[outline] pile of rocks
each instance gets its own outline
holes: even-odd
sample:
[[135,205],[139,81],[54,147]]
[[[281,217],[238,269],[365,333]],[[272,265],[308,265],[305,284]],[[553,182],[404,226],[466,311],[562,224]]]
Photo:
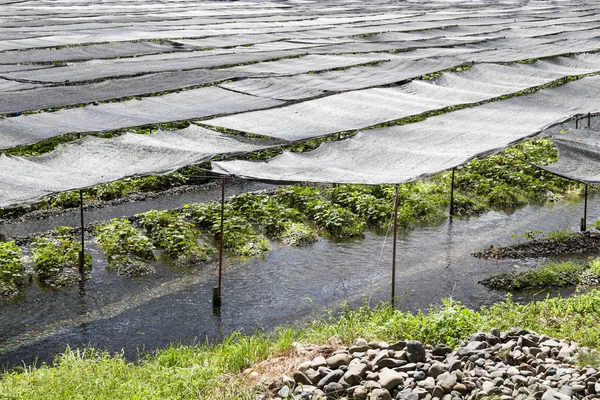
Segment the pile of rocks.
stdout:
[[558,340],[523,329],[515,329],[502,333],[494,328],[490,333],[477,333],[455,351],[445,345],[427,346],[418,341],[401,341],[391,344],[380,342],[367,343],[364,339],[357,339],[352,347],[339,349],[327,357],[320,356],[298,365],[292,377],[283,377],[283,386],[277,392],[278,398],[301,400],[332,399],[383,400],[399,399],[412,400],[426,399],[451,400],[466,399],[515,400],[536,399],[548,400],[577,399],[600,399],[600,372],[591,367],[583,368],[575,367],[575,360],[580,350],[576,344],[568,340]]
[[567,238],[542,238],[503,247],[496,247],[494,246],[482,251],[471,254],[476,257],[488,259],[511,259],[534,258],[544,257],[552,255],[577,254],[591,252],[596,252],[600,250],[600,233],[595,231],[571,233]]

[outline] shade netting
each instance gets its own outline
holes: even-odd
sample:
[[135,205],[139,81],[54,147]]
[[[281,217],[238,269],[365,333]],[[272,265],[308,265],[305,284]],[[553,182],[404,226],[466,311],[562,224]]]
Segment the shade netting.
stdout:
[[233,137],[192,125],[188,128],[176,131],[162,131],[149,135],[127,133],[117,138],[105,139],[90,136],[61,146],[56,150],[42,156],[25,158],[0,155],[0,207],[33,202],[49,194],[97,185],[128,177],[166,173],[188,165],[198,164],[217,155],[231,155],[265,148],[265,145],[246,143]]
[[224,174],[272,182],[324,182],[366,184],[401,183],[410,182],[462,164],[476,157],[482,157],[525,138],[536,135],[547,127],[560,122],[575,114],[582,113],[591,109],[590,98],[600,98],[600,77],[590,77],[555,88],[543,90],[534,94],[487,104],[432,117],[420,123],[364,131],[351,138],[337,142],[326,142],[316,150],[304,153],[286,152],[265,162],[237,161],[215,162],[215,170]]

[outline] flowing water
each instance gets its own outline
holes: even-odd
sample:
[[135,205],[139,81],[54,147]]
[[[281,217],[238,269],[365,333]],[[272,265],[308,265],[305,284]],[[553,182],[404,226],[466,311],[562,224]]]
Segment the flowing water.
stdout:
[[[96,244],[89,237],[87,245],[94,258],[92,277],[81,289],[52,290],[40,287],[35,281],[28,283],[24,294],[16,299],[0,300],[0,365],[10,366],[52,361],[54,355],[63,351],[67,345],[74,347],[89,345],[115,352],[123,350],[128,359],[136,359],[138,351],[157,349],[173,342],[191,343],[195,341],[216,340],[238,329],[249,331],[257,327],[267,329],[279,324],[308,320],[330,309],[336,309],[344,299],[355,305],[389,299],[391,292],[391,233],[366,232],[364,239],[340,242],[323,239],[308,247],[297,248],[275,245],[268,255],[244,260],[229,258],[225,260],[223,280],[223,304],[219,316],[212,313],[212,288],[217,284],[216,261],[194,268],[176,268],[166,260],[158,260],[155,274],[135,279],[117,276],[105,270],[106,263]],[[480,217],[449,222],[399,233],[396,281],[397,307],[404,310],[425,309],[448,295],[473,308],[504,300],[505,293],[487,290],[478,281],[497,271],[514,269],[515,260],[482,260],[469,256],[472,252],[489,246],[514,243],[511,234],[539,230],[545,233],[568,227],[577,229],[583,210],[582,202],[557,204],[543,207],[529,206],[511,213],[490,212]],[[116,208],[93,210],[86,214],[87,222],[140,212],[153,208],[174,208],[191,201],[217,199],[221,189],[214,187],[201,196],[196,193],[129,204]],[[11,235],[49,229],[56,225],[76,224],[77,213],[42,221],[30,221],[6,226]],[[590,199],[588,213],[589,222],[600,216],[600,196]],[[521,301],[542,298],[557,291],[532,293],[527,291],[514,297]],[[267,187],[254,184],[249,186],[230,186],[228,194]],[[568,295],[572,290],[561,292]]]

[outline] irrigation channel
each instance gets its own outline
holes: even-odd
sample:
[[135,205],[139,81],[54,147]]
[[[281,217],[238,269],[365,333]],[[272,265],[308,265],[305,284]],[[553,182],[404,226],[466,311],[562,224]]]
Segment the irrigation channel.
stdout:
[[[106,264],[97,245],[88,238],[87,248],[94,258],[92,276],[83,289],[46,290],[31,281],[21,296],[10,300],[0,300],[0,365],[6,367],[50,361],[68,345],[72,347],[91,346],[115,352],[123,350],[127,358],[136,359],[138,351],[149,351],[176,342],[191,343],[195,341],[216,340],[236,330],[268,329],[279,324],[302,322],[336,309],[346,300],[354,307],[368,300],[372,305],[379,301],[389,301],[390,293],[392,234],[367,232],[363,239],[337,242],[322,238],[312,246],[301,248],[274,245],[272,251],[264,256],[244,260],[227,258],[224,265],[223,304],[219,314],[215,315],[212,305],[212,289],[217,279],[217,261],[213,260],[197,268],[178,268],[161,259],[156,266],[156,273],[135,279],[118,276],[105,270]],[[476,282],[491,273],[514,268],[515,260],[483,260],[472,257],[469,253],[488,246],[512,243],[511,234],[534,230],[548,232],[569,227],[578,229],[583,207],[583,201],[542,206],[530,206],[508,213],[493,211],[476,218],[448,221],[437,226],[420,228],[398,233],[398,266],[396,283],[397,307],[406,310],[426,309],[448,295],[471,307],[491,304],[505,299],[506,293],[490,291]],[[175,208],[191,201],[218,200],[221,187],[213,184],[209,189],[113,207],[87,211],[86,222],[133,214],[153,208]],[[57,225],[77,225],[78,214],[74,211],[46,220],[27,221],[4,226],[10,235],[18,235],[51,228]],[[227,195],[264,188],[262,184],[237,182],[228,186]],[[588,221],[593,222],[600,214],[600,195],[589,198]],[[524,292],[513,297],[519,301],[528,301],[559,293],[555,290],[550,292]],[[521,265],[539,263],[541,260],[520,260]],[[572,293],[570,289],[561,291],[564,296]]]

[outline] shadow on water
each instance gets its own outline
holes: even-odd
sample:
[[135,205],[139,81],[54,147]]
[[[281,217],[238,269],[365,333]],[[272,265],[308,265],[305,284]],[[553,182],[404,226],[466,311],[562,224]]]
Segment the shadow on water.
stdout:
[[[156,274],[133,279],[120,277],[105,270],[106,263],[94,241],[88,241],[88,247],[94,258],[92,276],[83,289],[51,290],[42,288],[34,282],[27,284],[25,295],[11,300],[0,300],[0,365],[10,366],[50,361],[68,345],[74,347],[88,345],[116,352],[123,351],[128,358],[135,359],[139,350],[153,350],[174,342],[215,341],[236,330],[250,331],[256,327],[267,329],[279,324],[309,320],[328,309],[337,308],[344,299],[355,306],[367,301],[372,305],[379,301],[388,301],[391,293],[391,234],[367,232],[364,239],[340,242],[322,239],[308,248],[294,248],[273,244],[273,250],[265,256],[244,260],[227,258],[224,267],[223,305],[219,315],[213,315],[212,288],[217,281],[215,260],[195,268],[177,268],[162,260],[156,263]],[[516,260],[482,260],[471,257],[469,253],[492,245],[503,245],[516,242],[510,235],[538,229],[547,232],[570,227],[575,230],[582,213],[582,203],[568,203],[544,207],[530,206],[511,213],[493,212],[467,220],[456,219],[434,227],[420,228],[399,234],[396,291],[401,294],[396,307],[406,310],[426,309],[448,295],[472,308],[492,304],[506,298],[505,293],[488,290],[477,282],[493,272],[513,270]],[[524,292],[512,297],[518,301],[538,300],[561,291]],[[590,199],[588,216],[600,216],[600,196]],[[176,208],[182,199],[177,198],[170,205],[168,199],[161,199],[163,208]],[[48,221],[44,224],[62,224],[62,221]],[[572,294],[572,288],[562,291],[566,295]]]

